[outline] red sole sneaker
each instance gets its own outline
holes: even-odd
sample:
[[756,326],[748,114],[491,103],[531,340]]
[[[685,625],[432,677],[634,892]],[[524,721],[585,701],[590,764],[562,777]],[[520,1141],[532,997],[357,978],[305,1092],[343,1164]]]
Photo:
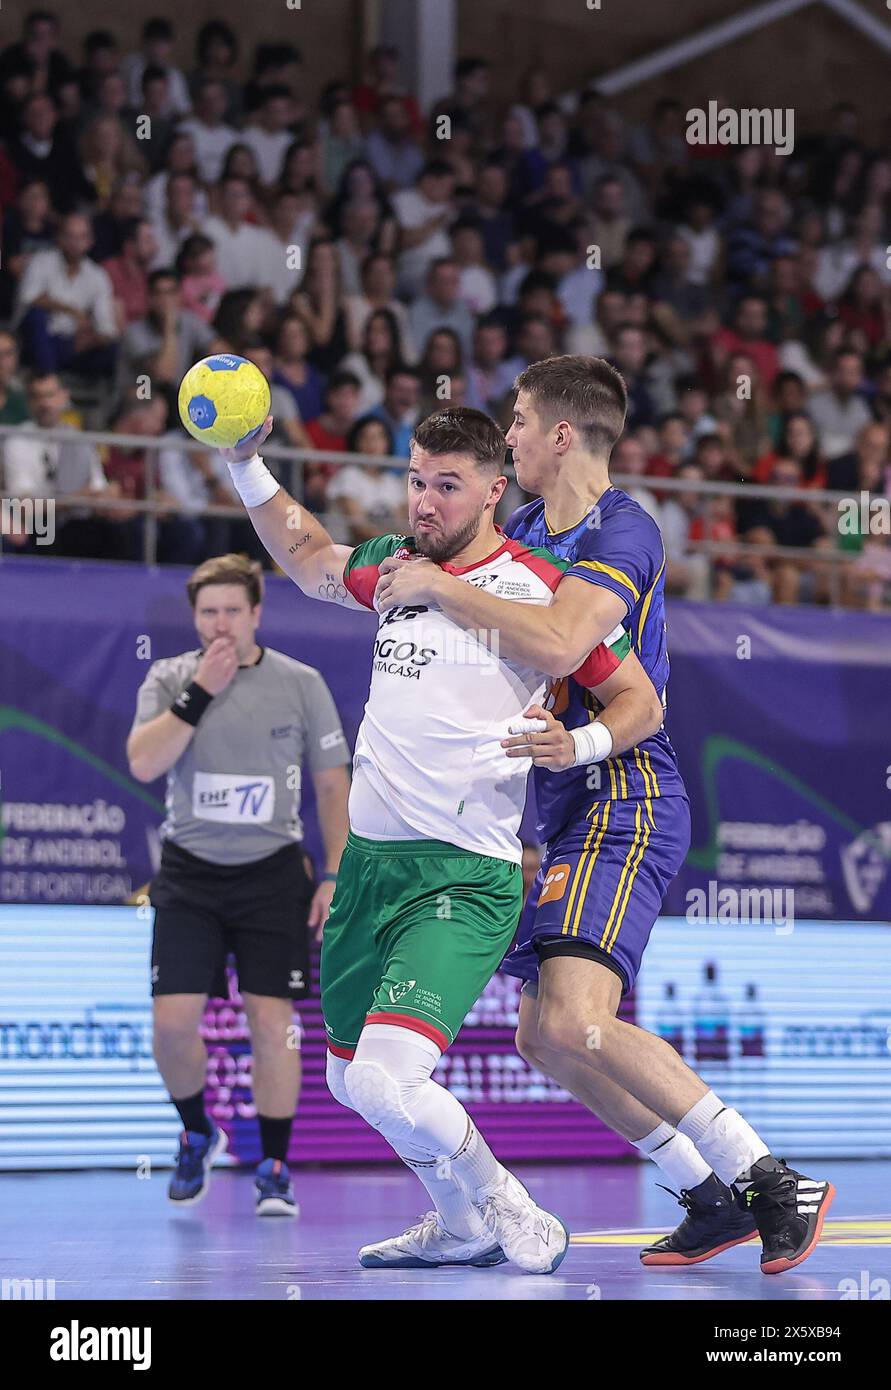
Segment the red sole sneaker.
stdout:
[[783,1258],[762,1263],[761,1267],[763,1274],[778,1274],[789,1270],[801,1264],[814,1250],[822,1233],[825,1217],[836,1195],[836,1190],[833,1185],[829,1183],[821,1205],[814,1234],[808,1246],[797,1256],[793,1259]]
[[709,1260],[735,1246],[757,1240],[758,1236],[757,1231],[742,1237],[726,1242],[698,1255],[692,1256],[686,1256],[678,1252],[655,1252],[640,1256],[642,1264],[649,1267],[685,1267]]

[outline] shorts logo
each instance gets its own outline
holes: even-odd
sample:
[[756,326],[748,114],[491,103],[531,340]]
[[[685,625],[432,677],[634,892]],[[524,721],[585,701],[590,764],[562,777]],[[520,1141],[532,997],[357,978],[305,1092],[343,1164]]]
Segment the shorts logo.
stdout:
[[293,970],[290,972],[289,989],[302,989],[304,986],[304,972],[301,970]]
[[552,901],[557,901],[564,896],[568,884],[571,867],[569,863],[553,865],[548,872],[543,884],[539,900],[539,905]]
[[417,982],[413,980],[397,983],[389,988],[388,995],[391,1003],[395,1004],[402,1000],[415,986]]

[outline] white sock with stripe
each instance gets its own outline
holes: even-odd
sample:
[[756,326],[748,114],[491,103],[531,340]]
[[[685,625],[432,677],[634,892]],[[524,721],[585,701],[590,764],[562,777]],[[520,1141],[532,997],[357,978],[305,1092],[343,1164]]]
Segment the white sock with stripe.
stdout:
[[745,1186],[747,1171],[760,1159],[770,1155],[770,1150],[757,1133],[735,1109],[727,1108],[711,1089],[678,1122],[678,1130],[690,1139],[721,1180],[728,1186],[740,1182]]
[[642,1139],[632,1142],[642,1155],[651,1159],[680,1190],[689,1190],[697,1187],[711,1175],[712,1171],[709,1165],[701,1156],[690,1139],[676,1130],[672,1125],[664,1122]]

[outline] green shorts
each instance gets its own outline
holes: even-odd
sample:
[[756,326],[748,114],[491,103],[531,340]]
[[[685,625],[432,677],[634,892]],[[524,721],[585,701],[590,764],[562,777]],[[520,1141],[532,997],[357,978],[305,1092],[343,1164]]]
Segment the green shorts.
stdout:
[[351,1058],[367,1018],[404,1026],[429,1037],[444,1051],[454,1039],[466,1015],[498,967],[513,939],[522,905],[522,872],[519,864],[466,851],[438,840],[374,841],[349,833],[339,870],[337,886],[323,934],[321,965],[321,994],[329,1047],[337,1056]]

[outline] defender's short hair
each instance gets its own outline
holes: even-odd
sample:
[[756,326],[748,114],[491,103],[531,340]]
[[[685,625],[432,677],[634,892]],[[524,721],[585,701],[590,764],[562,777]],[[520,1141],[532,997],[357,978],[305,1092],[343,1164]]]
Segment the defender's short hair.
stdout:
[[620,373],[604,359],[579,355],[560,355],[534,363],[518,375],[514,383],[514,390],[527,392],[542,419],[552,424],[565,418],[579,434],[587,450],[599,456],[608,456],[624,429],[628,401],[625,383]]
[[200,588],[210,584],[238,584],[246,589],[251,608],[255,607],[261,602],[263,595],[263,585],[262,568],[259,562],[250,560],[244,555],[231,553],[210,558],[199,565],[193,572],[186,585],[190,605],[195,608]]
[[433,455],[442,455],[451,453],[471,455],[479,468],[498,472],[504,466],[507,448],[503,432],[487,414],[469,407],[454,406],[430,415],[415,428],[411,443]]

